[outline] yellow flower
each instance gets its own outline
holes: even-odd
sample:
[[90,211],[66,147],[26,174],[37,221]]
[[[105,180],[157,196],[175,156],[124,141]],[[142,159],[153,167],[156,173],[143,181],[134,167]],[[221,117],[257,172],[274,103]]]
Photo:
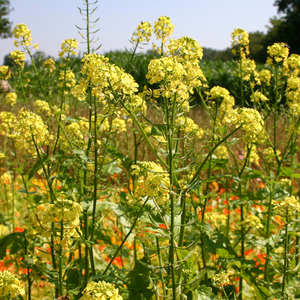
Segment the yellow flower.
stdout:
[[265,228],[264,227],[261,222],[259,218],[253,215],[249,215],[249,216],[245,218],[243,222],[241,224],[249,227],[253,227],[257,229],[261,228]]
[[225,226],[227,221],[227,216],[222,214],[212,213],[211,214],[210,212],[206,214],[206,217],[210,222],[212,224],[218,229],[220,229],[221,226]]
[[48,69],[50,72],[50,73],[54,72],[52,71],[55,70],[55,62],[52,58],[48,58],[50,59],[45,60],[43,64],[43,67]]
[[14,41],[15,46],[18,47],[20,43],[22,47],[23,46],[30,46],[32,41],[31,32],[27,27],[25,24],[19,23],[21,24],[17,24],[12,32],[14,34],[14,38],[19,39],[21,38],[22,39],[20,42],[16,41]]
[[260,92],[259,91],[255,91],[254,94],[251,95],[250,98],[252,102],[258,102],[262,101],[264,102],[270,100],[267,97]]
[[285,212],[287,211],[290,215],[296,214],[300,212],[300,206],[299,199],[294,196],[289,196],[291,197],[286,197],[283,201],[279,202],[273,200],[272,202],[275,207],[275,209]]
[[219,287],[219,288],[225,285],[228,285],[230,282],[228,274],[224,271],[222,271],[219,273],[214,275],[213,274],[212,283],[215,287]]
[[131,39],[132,42],[143,43],[144,41],[149,42],[153,32],[152,25],[148,22],[141,22],[138,26],[136,30],[134,32]]
[[1,66],[0,69],[0,81],[2,80],[6,80],[10,78],[11,77],[11,73],[8,66]]
[[119,293],[118,289],[114,287],[114,285],[104,282],[106,281],[101,281],[97,282],[91,281],[83,291],[83,296],[78,300],[123,300],[122,296],[119,295]]
[[278,63],[282,62],[283,60],[287,59],[287,58],[289,54],[289,50],[285,45],[285,43],[276,43],[271,46],[268,46],[267,51],[267,52],[269,55],[271,60],[267,61],[270,63],[268,64],[272,64],[273,60]]
[[271,71],[267,69],[264,69],[260,71],[259,74],[259,79],[261,82],[265,82],[268,85],[270,85],[270,82],[272,75]]
[[197,124],[195,124],[193,120],[190,118],[186,117],[181,117],[177,119],[176,118],[175,124],[179,125],[181,131],[187,134],[194,133],[200,140],[205,132],[200,128],[199,128]]
[[67,39],[63,41],[61,45],[61,51],[58,53],[61,58],[65,55],[63,54],[70,54],[75,55],[78,53],[74,50],[77,50],[78,46],[78,43],[76,39]]
[[228,151],[226,146],[218,146],[216,150],[215,149],[215,153],[218,159],[228,159]]
[[[238,28],[234,30],[231,35],[232,39],[232,43],[231,45],[233,48],[236,44],[237,45],[241,47],[241,51],[247,55],[249,54],[249,37],[248,33],[245,30]],[[236,54],[234,49],[234,54]]]
[[168,37],[170,37],[173,31],[174,26],[171,22],[170,18],[166,16],[162,16],[157,19],[159,20],[154,23],[154,33],[156,34],[157,40],[160,39],[161,39],[163,43],[166,43]]
[[20,281],[13,275],[9,272],[9,271],[5,270],[2,273],[0,270],[0,296],[2,297],[6,297],[3,299],[10,298],[15,298],[19,296],[19,295],[24,296],[25,294],[25,290],[22,286],[21,281]]
[[8,92],[5,98],[6,102],[4,103],[7,104],[11,106],[15,105],[16,103],[17,98],[17,94],[13,92],[10,92],[9,94]]
[[25,60],[25,54],[24,52],[19,50],[16,50],[10,53],[10,58],[14,60],[14,62],[16,65],[20,65],[22,69],[23,67],[24,69],[25,62],[24,64]]

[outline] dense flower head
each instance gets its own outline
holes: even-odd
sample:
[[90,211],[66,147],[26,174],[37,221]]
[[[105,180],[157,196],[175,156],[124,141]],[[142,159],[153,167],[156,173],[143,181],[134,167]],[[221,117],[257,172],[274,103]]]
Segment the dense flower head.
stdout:
[[12,113],[3,111],[4,112],[0,112],[0,121],[1,119],[0,128],[0,135],[4,135],[8,137],[13,137],[15,136],[14,127],[16,123],[16,118]]
[[159,165],[154,162],[148,162],[144,161],[132,166],[132,175],[136,175],[138,179],[137,178],[136,192],[141,196],[155,197],[158,204],[164,204],[168,199],[169,174]]
[[264,122],[261,116],[257,110],[250,108],[242,108],[240,109],[235,109],[226,114],[223,120],[223,124],[229,125],[231,124],[237,127],[241,125],[243,130],[245,131],[244,140],[246,144],[257,143],[255,142],[261,141],[264,137],[264,128],[263,126]]
[[250,97],[250,100],[253,102],[258,102],[262,101],[264,102],[269,100],[268,98],[259,91],[255,91]]
[[147,108],[146,101],[139,96],[137,95],[136,95],[131,98],[131,99],[126,105],[126,107],[130,110],[135,113],[139,113],[146,114]]
[[6,80],[10,78],[11,77],[11,73],[9,69],[9,66],[0,66],[0,81],[2,80]]
[[264,227],[261,222],[259,218],[258,217],[253,215],[250,215],[246,217],[242,223],[242,225],[244,225],[248,227],[252,227],[257,229],[261,228],[265,228]]
[[216,155],[218,159],[228,159],[228,151],[226,146],[224,146],[220,145],[220,147],[219,145],[215,151],[215,155]]
[[17,39],[21,39],[21,41],[14,41],[14,44],[17,48],[19,45],[24,46],[30,46],[32,41],[31,32],[27,27],[25,24],[20,23],[16,25],[12,32],[14,34],[14,38]]
[[22,69],[23,67],[24,69],[25,62],[24,64],[25,60],[25,54],[24,52],[19,50],[14,50],[16,51],[11,52],[9,57],[13,60],[16,65],[20,65]]
[[6,172],[0,175],[0,184],[3,185],[7,185],[12,183],[12,175],[8,172]]
[[7,104],[11,106],[15,105],[16,103],[17,98],[17,94],[13,92],[10,92],[6,94],[5,100],[5,104]]
[[166,16],[162,16],[158,18],[158,21],[155,21],[154,26],[154,33],[156,34],[157,40],[160,39],[161,39],[163,43],[166,43],[168,37],[170,37],[173,31],[174,26],[171,22],[170,18]]
[[54,62],[53,58],[49,57],[51,58],[48,58],[48,59],[44,61],[43,66],[44,68],[48,69],[51,74],[55,69],[55,60]]
[[270,83],[272,75],[271,71],[267,69],[264,69],[260,71],[259,74],[259,78],[260,82],[263,82],[267,84],[268,85],[270,85]]
[[286,212],[287,210],[290,215],[296,214],[300,212],[300,206],[299,199],[294,196],[288,196],[282,201],[278,202],[273,200],[272,202],[275,208],[276,209],[280,211]]
[[68,54],[76,55],[77,53],[76,51],[78,47],[78,43],[76,39],[67,39],[63,41],[61,45],[61,52],[60,50],[58,54],[61,59],[64,55],[65,54],[70,55]]
[[48,103],[48,102],[38,99],[34,102],[34,106],[36,107],[36,111],[39,115],[40,114],[46,113],[46,115],[50,116],[52,115],[50,107]]
[[147,22],[141,22],[137,27],[137,28],[134,32],[131,39],[132,42],[142,43],[146,41],[147,42],[149,42],[152,35],[153,29],[151,23]]
[[171,55],[179,55],[186,60],[197,60],[202,59],[203,55],[203,49],[196,40],[193,39],[189,37],[182,37],[176,40],[172,39],[171,40],[168,46],[168,53]]
[[71,87],[75,86],[76,82],[75,78],[75,74],[70,70],[65,70],[67,71],[61,71],[58,80],[63,81],[59,83],[58,86],[63,87],[63,83],[64,85],[64,82],[67,87]]
[[48,204],[40,214],[40,219],[43,224],[46,224],[52,222],[58,222],[63,221],[68,223],[68,227],[71,228],[76,228],[79,224],[79,214],[82,210],[82,208],[79,203],[76,202],[71,200],[58,198],[57,199],[53,204]]
[[239,68],[238,72],[238,76],[244,80],[247,81],[249,81],[251,77],[251,75],[255,75],[256,70],[255,72],[256,66],[255,61],[247,58],[242,58],[241,61],[241,71]]
[[115,286],[111,284],[104,281],[95,282],[93,281],[88,283],[87,287],[86,287],[83,292],[83,296],[78,300],[122,300],[123,298],[119,294],[119,293],[118,289],[114,287]]
[[232,41],[232,42],[231,46],[233,47],[237,45],[240,46],[242,51],[244,51],[244,54],[247,55],[249,54],[249,35],[245,30],[238,28],[231,33]]
[[84,56],[82,60],[83,64],[82,70],[81,72],[87,76],[87,80],[93,85],[92,92],[95,96],[96,94],[102,102],[110,99],[114,99],[114,95],[111,90],[116,94],[123,98],[128,96],[128,100],[132,98],[134,94],[138,91],[138,85],[135,81],[133,77],[122,69],[115,65],[108,62],[109,59],[103,56],[98,54],[93,53]]
[[24,154],[28,152],[34,154],[36,150],[34,143],[39,147],[45,144],[49,144],[49,132],[41,117],[32,112],[22,108],[19,112],[14,130],[16,134],[15,139],[16,140],[15,147],[21,151]]
[[204,133],[203,129],[199,128],[197,124],[195,124],[193,120],[190,118],[186,117],[178,117],[180,118],[176,119],[175,124],[179,125],[180,126],[180,130],[187,134],[194,133],[200,139],[201,139]]
[[5,270],[2,273],[0,270],[0,296],[2,297],[11,298],[15,298],[19,296],[19,295],[24,296],[25,294],[25,290],[22,285],[20,280],[19,280],[12,274],[9,271]]
[[206,215],[207,220],[218,229],[220,229],[221,226],[225,226],[227,221],[227,216],[223,214],[220,214],[212,212],[208,212]]
[[291,54],[287,59],[287,65],[289,69],[291,74],[294,76],[298,76],[300,72],[300,55],[296,54]]
[[268,61],[267,62],[268,64],[272,64],[273,60],[277,63],[279,63],[286,59],[287,59],[288,55],[289,55],[289,51],[288,47],[286,47],[285,43],[276,43],[271,46],[268,46],[267,51],[267,52],[269,55]]
[[215,287],[219,287],[220,289],[220,287],[228,285],[230,282],[228,274],[224,271],[221,271],[220,273],[213,275],[212,282],[212,283]]

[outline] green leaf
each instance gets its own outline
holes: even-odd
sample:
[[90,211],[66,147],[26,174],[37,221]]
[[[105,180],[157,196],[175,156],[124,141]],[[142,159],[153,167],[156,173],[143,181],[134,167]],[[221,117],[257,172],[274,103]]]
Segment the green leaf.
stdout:
[[191,251],[185,249],[177,248],[176,251],[176,253],[181,263],[183,262],[184,269],[191,270],[193,269],[195,259],[193,256],[195,249],[194,247]]
[[201,285],[201,286],[196,289],[198,290],[192,291],[193,298],[191,299],[193,300],[211,300],[216,298],[216,295],[214,295],[211,288],[204,285]]

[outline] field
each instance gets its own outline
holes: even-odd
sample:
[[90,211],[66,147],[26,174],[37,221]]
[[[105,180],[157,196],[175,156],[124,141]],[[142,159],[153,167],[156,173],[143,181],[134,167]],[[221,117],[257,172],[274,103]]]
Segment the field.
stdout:
[[[80,299],[84,300],[153,299],[193,300],[218,299],[300,299],[299,258],[299,174],[300,56],[291,53],[283,42],[269,46],[267,64],[258,66],[249,57],[249,36],[242,28],[232,32],[232,46],[237,60],[228,63],[201,61],[203,52],[198,42],[189,37],[170,40],[173,28],[170,18],[163,16],[153,25],[147,22],[140,22],[131,39],[133,48],[123,53],[113,52],[103,56],[91,51],[89,37],[87,41],[87,54],[82,58],[76,57],[77,41],[73,39],[63,41],[57,62],[50,58],[42,61],[32,54],[37,45],[33,44],[30,30],[23,24],[18,24],[13,31],[18,49],[10,54],[14,67],[0,66],[0,80],[10,80],[15,91],[0,95],[0,222],[0,299]],[[154,33],[160,43],[152,54],[139,54],[139,48]],[[30,65],[25,66],[25,53],[31,57]]]

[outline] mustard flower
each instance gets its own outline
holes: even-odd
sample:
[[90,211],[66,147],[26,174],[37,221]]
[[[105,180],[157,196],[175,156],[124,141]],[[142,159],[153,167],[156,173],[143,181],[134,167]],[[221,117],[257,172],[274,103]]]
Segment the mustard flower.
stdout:
[[206,215],[207,220],[218,229],[220,229],[221,226],[225,226],[227,221],[227,216],[223,214],[221,214],[209,212]]
[[25,109],[21,109],[19,113],[17,119],[16,126],[15,124],[14,130],[16,134],[15,138],[16,144],[15,142],[15,147],[20,150],[21,153],[24,154],[29,152],[33,155],[36,151],[34,143],[39,147],[45,144],[49,144],[49,133],[47,127],[44,123],[41,117],[32,112]]
[[275,208],[276,209],[281,211],[285,213],[286,211],[290,215],[296,214],[300,212],[300,206],[299,199],[294,196],[290,196],[288,197],[284,197],[286,198],[282,201],[278,202],[273,200],[272,202]]
[[67,223],[67,227],[71,228],[72,229],[76,228],[79,224],[80,223],[79,218],[79,214],[82,210],[82,208],[79,203],[76,202],[71,200],[58,198],[57,199],[53,204],[48,204],[40,214],[40,219],[42,224],[47,224],[53,222],[58,222],[63,221]]
[[136,175],[138,179],[136,187],[136,192],[141,196],[155,197],[158,204],[163,204],[167,201],[169,197],[168,193],[169,189],[168,190],[169,182],[169,174],[165,171],[164,171],[162,167],[154,162],[148,162],[144,161],[132,166],[132,175]]
[[15,137],[14,127],[17,121],[17,119],[12,113],[8,112],[0,112],[0,118],[2,122],[1,121],[0,128],[0,135],[4,135],[11,138],[14,137]]
[[19,45],[24,46],[30,46],[32,41],[31,32],[27,27],[25,24],[24,24],[21,23],[16,25],[12,32],[14,34],[14,38],[17,39],[21,39],[21,41],[14,41],[14,44],[17,48]]
[[267,52],[269,55],[269,59],[267,62],[268,64],[272,64],[273,63],[273,59],[276,63],[279,63],[286,59],[287,59],[288,55],[289,55],[289,51],[288,47],[285,46],[285,43],[276,43],[271,46],[268,46],[267,49],[268,49]]
[[267,69],[264,69],[260,71],[259,74],[259,81],[262,82],[267,83],[265,84],[270,85],[270,83],[272,75],[271,71]]
[[264,102],[270,100],[267,97],[260,92],[259,91],[255,91],[254,94],[253,94],[250,96],[250,100],[253,102],[258,102],[262,101]]
[[258,111],[251,108],[243,108],[239,109],[235,109],[226,114],[223,120],[224,125],[229,125],[231,124],[237,127],[242,125],[242,130],[245,130],[244,140],[246,144],[254,143],[260,141],[264,138],[264,128],[263,126],[264,122],[261,116]]
[[0,152],[0,160],[3,159],[7,158],[6,157],[4,153]]
[[216,155],[218,159],[228,159],[228,151],[226,146],[224,146],[220,145],[220,147],[219,145],[215,151],[215,155]]
[[147,108],[146,101],[139,96],[137,95],[136,95],[131,98],[131,99],[126,105],[127,108],[133,112],[136,113],[141,112],[139,113],[146,114]]
[[255,75],[255,71],[256,67],[255,61],[247,58],[242,58],[241,61],[241,68],[242,70],[239,69],[238,72],[238,76],[244,80],[247,81],[249,81],[251,77],[251,75]]
[[49,58],[48,59],[44,61],[43,66],[44,68],[48,69],[51,74],[55,69],[55,62],[51,57]]
[[216,287],[221,288],[221,287],[229,284],[230,282],[228,274],[224,271],[219,272],[221,273],[215,274],[213,275],[212,280],[212,284]]
[[2,80],[6,80],[10,78],[11,77],[11,73],[8,66],[1,66],[0,69],[0,81]]
[[115,118],[114,120],[113,118],[111,129],[112,132],[120,133],[126,131],[126,125],[125,120],[119,118]]
[[38,114],[41,114],[45,112],[48,116],[51,116],[52,115],[51,110],[49,106],[48,102],[41,100],[40,101],[39,99],[34,102],[34,106],[36,107],[36,110]]
[[24,64],[25,60],[25,54],[24,52],[19,50],[14,50],[16,51],[11,52],[9,57],[13,60],[16,65],[20,65],[22,69],[23,67],[24,69],[25,62]]
[[[87,95],[88,81],[83,78],[81,78],[79,84],[74,86],[73,87],[71,91],[72,95],[79,101],[83,101],[85,100]],[[94,94],[94,90],[92,90],[93,96]],[[99,99],[99,96],[98,97]]]
[[68,54],[76,55],[77,53],[76,51],[78,47],[78,43],[76,39],[67,39],[63,41],[61,45],[61,52],[60,50],[58,54],[61,59],[64,55],[65,54],[70,55]]
[[61,70],[60,75],[58,80],[63,81],[58,84],[59,87],[63,87],[63,83],[64,85],[64,82],[67,87],[71,87],[75,86],[76,82],[75,78],[75,74],[70,70],[65,70],[67,71],[62,71]]
[[83,296],[78,300],[122,300],[123,298],[119,294],[119,293],[118,289],[113,286],[115,285],[113,285],[104,281],[95,282],[93,281],[88,283],[87,287],[86,287],[83,292]]
[[12,175],[10,173],[6,172],[7,173],[2,173],[4,174],[0,175],[0,184],[4,185],[8,185],[12,183]]
[[261,228],[265,228],[264,227],[261,222],[259,218],[258,217],[253,215],[248,215],[250,216],[247,216],[241,224],[248,227],[252,227],[257,229]]
[[5,104],[7,104],[11,106],[15,105],[16,103],[17,98],[17,94],[13,92],[10,92],[6,94],[5,100],[6,100]]
[[181,117],[175,120],[175,124],[179,125],[181,131],[187,134],[194,133],[197,137],[197,138],[201,139],[204,134],[204,133],[203,129],[199,128],[197,124],[195,124],[193,120],[190,118],[186,117]]
[[157,40],[161,39],[163,43],[166,43],[168,37],[170,37],[173,31],[174,26],[171,22],[170,18],[166,16],[162,16],[158,18],[158,21],[155,21],[154,26],[154,33],[156,34]]
[[171,39],[170,43],[168,46],[168,53],[174,56],[175,55],[179,55],[185,59],[186,60],[195,60],[202,59],[203,55],[203,49],[196,40],[193,39],[189,37],[182,37],[178,39],[177,40]]
[[[231,46],[233,47],[236,45],[240,46],[242,51],[247,55],[250,53],[249,50],[249,37],[248,33],[245,30],[238,28],[234,30],[231,35],[232,39],[232,42]],[[235,52],[234,50],[234,54],[236,54]]]
[[142,43],[146,41],[147,42],[149,42],[152,35],[153,29],[151,23],[147,22],[141,22],[138,26],[136,30],[134,32],[131,39],[132,42]]
[[0,270],[0,296],[2,297],[15,298],[19,296],[24,296],[25,294],[25,290],[22,285],[20,280],[19,280],[12,274],[9,271],[5,270],[2,273]]
[[286,178],[282,178],[281,180],[280,178],[279,184],[281,187],[290,188],[292,185],[292,181],[290,179]]
[[288,57],[287,61],[287,65],[290,70],[292,75],[294,76],[298,76],[300,72],[300,55],[296,54],[292,54]]
[[276,154],[276,155],[274,153],[274,152],[273,148],[270,147],[265,149],[264,148],[263,153],[266,157],[267,162],[271,162],[272,158],[276,158],[274,157],[277,155],[279,158],[280,160],[281,158],[280,156],[281,152],[280,150],[276,150]]

